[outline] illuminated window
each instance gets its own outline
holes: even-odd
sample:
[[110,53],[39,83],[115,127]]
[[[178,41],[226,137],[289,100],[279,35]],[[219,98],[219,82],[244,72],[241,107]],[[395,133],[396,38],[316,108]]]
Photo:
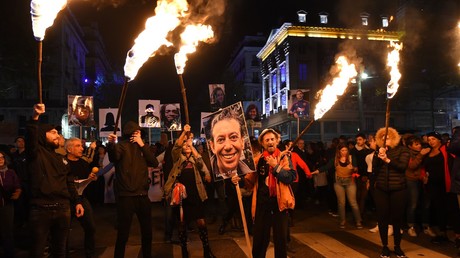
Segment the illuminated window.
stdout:
[[307,64],[303,63],[300,63],[298,67],[299,67],[299,80],[305,81],[306,79],[307,81]]
[[363,11],[360,15],[361,19],[361,23],[363,26],[367,26],[369,25],[368,20],[370,15],[368,13],[364,12]]
[[323,24],[327,24],[328,22],[328,16],[329,14],[325,12],[321,12],[320,14],[319,12],[320,19],[320,23]]
[[277,75],[276,73],[272,73],[272,79],[271,81],[272,85],[271,89],[272,89],[271,91],[272,95],[276,94],[277,92]]
[[388,17],[384,16],[382,16],[382,27],[386,28],[387,27],[389,26],[389,22]]
[[280,89],[284,89],[286,86],[286,68],[285,64],[284,64],[280,66]]
[[301,10],[297,12],[298,16],[298,21],[302,23],[306,23],[306,20],[307,12],[303,10]]

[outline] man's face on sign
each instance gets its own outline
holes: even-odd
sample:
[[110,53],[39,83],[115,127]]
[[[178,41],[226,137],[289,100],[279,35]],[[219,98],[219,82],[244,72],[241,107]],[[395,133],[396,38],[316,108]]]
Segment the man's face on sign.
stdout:
[[178,115],[177,108],[173,105],[167,105],[165,108],[165,116],[168,121],[172,121],[176,119]]
[[218,122],[213,126],[212,131],[212,135],[213,139],[210,143],[211,151],[216,155],[217,161],[218,166],[220,171],[230,171],[234,170],[238,167],[238,163],[240,159],[242,152],[244,148],[244,142],[241,134],[240,123],[235,119],[225,119]]
[[224,99],[224,94],[223,90],[219,88],[216,92],[216,101],[219,103],[223,103]]
[[90,112],[89,108],[84,106],[77,106],[76,111],[76,118],[81,122],[87,121],[88,117],[89,119]]
[[297,91],[296,94],[297,101],[298,100],[302,100],[304,95],[305,94],[301,91]]

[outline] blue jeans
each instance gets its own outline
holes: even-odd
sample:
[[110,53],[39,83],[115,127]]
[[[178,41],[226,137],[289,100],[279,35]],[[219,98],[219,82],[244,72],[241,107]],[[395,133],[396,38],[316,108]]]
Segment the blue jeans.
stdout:
[[406,180],[408,195],[407,211],[406,209],[407,218],[407,222],[409,227],[413,227],[415,223],[415,212],[417,207],[420,194],[421,186],[421,181],[416,181]]
[[68,234],[70,227],[70,208],[68,204],[55,204],[41,205],[32,205],[30,212],[30,221],[32,240],[32,249],[30,253],[30,258],[42,258],[43,256],[44,250],[48,240],[48,235],[51,235],[50,248],[53,258],[66,258],[66,246]]
[[341,224],[346,221],[345,198],[346,197],[354,215],[355,223],[361,223],[361,217],[359,209],[356,198],[357,187],[352,177],[346,178],[336,177],[336,181],[334,185],[334,189],[336,193],[337,199],[338,211]]

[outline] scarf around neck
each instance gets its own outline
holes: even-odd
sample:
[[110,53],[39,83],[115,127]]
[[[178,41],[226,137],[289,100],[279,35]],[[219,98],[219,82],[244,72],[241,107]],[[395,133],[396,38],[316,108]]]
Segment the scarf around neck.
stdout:
[[[276,178],[273,172],[273,167],[269,166],[268,177],[269,175],[268,183],[269,193],[270,197],[276,197],[276,182],[277,184]],[[275,151],[275,152],[270,154],[269,152],[265,150],[263,153],[263,157],[265,158],[271,156],[275,158],[279,161],[280,151],[277,147]]]

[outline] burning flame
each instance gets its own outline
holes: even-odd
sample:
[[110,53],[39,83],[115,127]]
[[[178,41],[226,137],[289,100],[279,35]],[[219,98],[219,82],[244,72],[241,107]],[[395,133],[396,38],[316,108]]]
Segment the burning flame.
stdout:
[[399,71],[398,67],[400,59],[400,51],[403,47],[402,43],[400,44],[396,43],[392,41],[391,43],[390,41],[390,47],[394,49],[388,54],[388,57],[387,66],[390,67],[390,75],[391,77],[389,82],[387,85],[387,98],[389,99],[393,98],[397,91],[399,87],[399,81],[401,77],[401,73]]
[[155,55],[155,53],[162,45],[169,46],[173,44],[166,39],[169,32],[175,29],[180,23],[180,18],[183,17],[188,9],[188,4],[186,0],[176,0],[174,1],[162,0],[157,3],[155,10],[156,15],[149,18],[146,22],[146,27],[144,31],[139,34],[135,41],[135,45],[128,51],[126,62],[124,67],[125,75],[129,80],[133,80],[142,66],[150,57]]
[[37,41],[42,41],[44,38],[46,29],[53,25],[54,21],[58,13],[67,5],[67,0],[31,0],[31,12],[32,24],[34,36]]
[[187,55],[196,51],[196,48],[199,42],[206,42],[210,40],[214,37],[214,33],[211,27],[212,26],[199,24],[197,25],[188,25],[184,31],[181,35],[182,45],[179,52],[175,54],[175,62],[177,74],[183,74],[187,59]]
[[349,64],[347,58],[343,56],[339,56],[336,61],[336,65],[339,71],[338,77],[334,78],[332,84],[327,85],[323,90],[321,90],[316,94],[321,94],[320,99],[316,106],[314,113],[314,120],[320,119],[325,113],[329,111],[338,99],[338,95],[339,96],[343,95],[349,83],[353,78],[357,76],[357,72],[354,64]]

